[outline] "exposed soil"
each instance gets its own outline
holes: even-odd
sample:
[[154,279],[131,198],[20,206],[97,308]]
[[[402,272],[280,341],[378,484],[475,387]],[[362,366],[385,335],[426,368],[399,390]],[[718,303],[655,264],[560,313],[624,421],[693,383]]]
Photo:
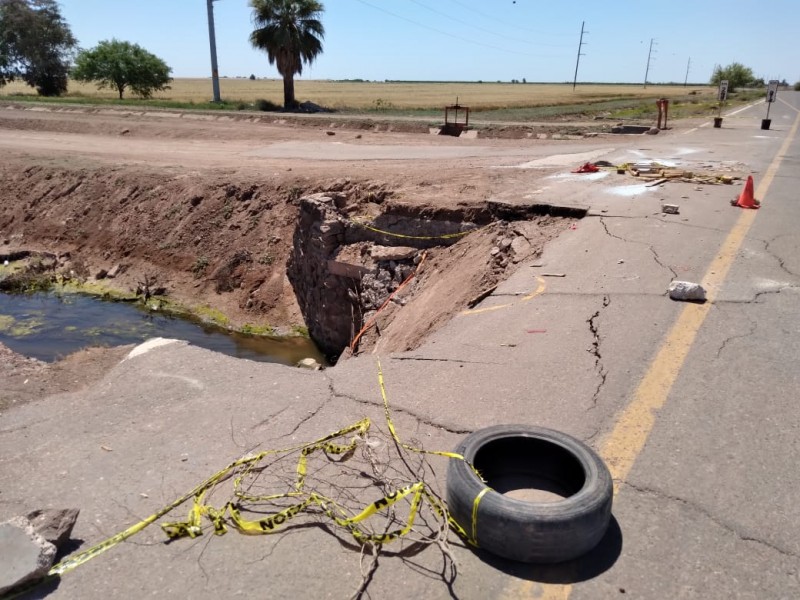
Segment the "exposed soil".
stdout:
[[[485,212],[488,200],[499,195],[509,184],[494,166],[509,159],[405,156],[404,146],[434,153],[453,146],[453,140],[416,132],[414,124],[405,127],[414,133],[379,133],[375,124],[360,121],[327,123],[317,118],[314,126],[247,120],[176,118],[125,111],[25,110],[0,107],[0,182],[0,255],[24,249],[59,255],[61,265],[78,277],[126,292],[162,290],[170,300],[195,309],[200,314],[237,328],[246,324],[269,325],[286,334],[305,323],[286,270],[296,228],[300,199],[311,193],[328,192],[346,198],[343,213],[352,218],[375,219],[394,210],[432,218],[443,209],[452,215]],[[472,300],[510,274],[522,260],[540,253],[545,242],[568,225],[564,218],[540,217],[529,221],[492,223],[452,245],[429,248],[424,267],[399,301],[382,312],[377,326],[359,344],[361,352],[378,344],[382,353],[413,348]],[[376,147],[397,149],[397,159],[321,159],[313,152],[336,153],[344,142],[353,152]],[[312,158],[270,154],[273,148],[305,143],[297,152],[310,151]],[[23,360],[14,363],[18,378],[38,368]],[[526,240],[511,252],[509,242],[518,236]],[[474,140],[456,140],[461,147],[478,143]],[[51,390],[60,390],[61,383],[51,383]],[[7,350],[0,361],[10,361]]]
[[101,378],[131,350],[132,346],[123,346],[112,348],[92,348],[74,353],[56,363],[48,364],[35,359],[18,355],[0,342],[0,381],[2,381],[2,393],[0,393],[0,413],[13,406],[32,401],[54,394],[74,392],[84,388]]

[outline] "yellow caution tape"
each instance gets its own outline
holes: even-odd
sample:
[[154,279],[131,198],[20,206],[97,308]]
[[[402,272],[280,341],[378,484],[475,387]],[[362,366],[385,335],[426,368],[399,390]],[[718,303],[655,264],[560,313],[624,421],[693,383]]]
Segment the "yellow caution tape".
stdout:
[[[348,529],[360,544],[385,544],[410,533],[424,498],[438,515],[446,520],[450,528],[469,543],[476,546],[477,511],[480,500],[490,488],[486,488],[476,497],[473,507],[472,535],[468,534],[449,514],[443,501],[430,491],[422,480],[405,486],[370,504],[359,513],[351,516],[336,502],[317,493],[305,491],[308,457],[318,451],[339,455],[347,455],[355,450],[360,440],[365,438],[370,427],[370,420],[366,418],[312,442],[278,450],[268,450],[240,457],[152,515],[86,550],[69,557],[52,567],[47,577],[57,577],[74,569],[139,532],[188,500],[193,499],[192,506],[185,521],[162,523],[161,527],[170,539],[186,537],[195,538],[203,533],[202,524],[204,517],[210,521],[216,535],[226,534],[228,523],[244,534],[267,534],[277,530],[298,515],[315,507],[341,527]],[[259,464],[266,456],[300,452],[296,470],[297,476],[292,491],[267,495],[250,495],[241,490],[243,479],[254,471],[263,469]],[[359,525],[376,514],[404,499],[410,499],[408,518],[402,527],[380,534],[368,533]],[[400,447],[413,452],[463,460],[480,476],[476,469],[459,453],[426,450],[408,445],[401,441],[392,422],[380,362],[378,360],[378,375],[387,423],[393,439]],[[256,520],[247,520],[241,514],[242,502],[263,502],[297,497],[296,503],[266,517]],[[206,504],[206,496],[216,485],[235,475],[233,481],[235,501],[228,502],[221,509]],[[334,441],[350,434],[355,434],[349,443],[343,444]]]
[[[385,416],[389,430],[395,442],[405,449],[417,453],[435,455],[464,461],[477,476],[481,481],[485,483],[485,481],[480,473],[473,464],[468,461],[463,455],[453,452],[427,450],[413,447],[402,442],[398,436],[391,418],[389,406],[384,383],[382,369],[379,357],[377,360],[379,384],[383,400]],[[451,527],[460,535],[471,544],[477,547],[477,538],[476,534],[477,524],[477,513],[478,505],[483,496],[490,488],[486,487],[474,500],[472,517],[473,525],[473,535],[469,536],[461,526],[447,514],[446,517]],[[442,516],[446,516],[443,511]]]
[[472,536],[471,540],[474,545],[477,546],[477,531],[478,509],[479,504],[484,495],[492,489],[486,486],[476,497],[473,502],[472,519]]
[[404,239],[424,240],[447,239],[459,238],[484,228],[485,226],[472,229],[467,231],[433,236],[418,236],[395,233],[380,229],[354,219],[350,219],[349,221],[354,224],[374,232],[393,237]]
[[[205,492],[229,476],[234,469],[243,465],[256,463],[269,455],[293,452],[311,446],[325,447],[330,440],[355,432],[364,435],[370,427],[369,419],[365,419],[324,437],[309,445],[300,445],[281,450],[270,450],[237,459],[210,477],[188,492],[155,513],[121,532],[86,550],[71,556],[52,567],[48,573],[49,577],[61,575],[77,567],[134,535],[193,497],[195,502],[187,522],[163,524],[164,529],[168,536],[175,537],[189,536],[193,538],[202,533],[200,528],[201,516],[208,513],[201,501]],[[297,471],[301,470],[300,464]]]
[[416,453],[437,455],[449,458],[464,460],[467,464],[471,464],[461,455],[453,452],[435,451],[426,450],[413,447],[406,444],[401,441],[398,436],[391,418],[384,382],[380,359],[377,360],[379,385],[383,401],[385,416],[389,430],[395,442],[405,449]]

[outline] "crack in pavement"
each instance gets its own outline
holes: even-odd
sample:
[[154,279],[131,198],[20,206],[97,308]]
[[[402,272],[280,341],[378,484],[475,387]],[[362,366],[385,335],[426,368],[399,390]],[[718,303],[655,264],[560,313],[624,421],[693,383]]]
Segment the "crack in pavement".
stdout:
[[752,303],[758,303],[758,300],[761,296],[773,294],[780,294],[783,290],[792,289],[796,289],[800,288],[800,285],[784,285],[779,288],[772,290],[766,290],[757,292],[751,302]]
[[[603,217],[601,216],[599,220],[604,229],[606,234],[611,237],[627,243],[642,245],[648,248],[652,254],[655,261],[659,266],[666,270],[670,271],[673,279],[677,278],[677,272],[671,267],[663,263],[653,246],[644,242],[630,240],[612,233],[609,231],[608,226]],[[666,295],[665,291],[664,295]]]
[[606,234],[611,237],[618,239],[626,243],[642,243],[640,242],[632,242],[620,236],[611,233],[608,228],[607,224],[602,215],[599,220],[604,229]]
[[605,296],[628,297],[663,298],[664,293],[633,292],[612,292],[608,293],[604,292],[552,292],[547,294],[548,297],[564,296],[565,297],[588,297]]
[[720,527],[732,533],[738,538],[743,541],[756,543],[766,547],[785,556],[793,558],[800,559],[800,555],[788,549],[773,543],[746,533],[740,530],[741,528],[735,524],[713,514],[709,509],[687,499],[672,495],[657,489],[640,486],[624,481],[623,485],[639,493],[660,498],[677,503],[694,511],[704,516]]
[[715,358],[718,359],[720,358],[722,352],[728,344],[734,340],[739,339],[746,338],[752,336],[755,332],[757,328],[757,322],[750,318],[745,315],[750,322],[750,329],[747,333],[735,335],[730,336],[724,340],[718,349]]
[[728,233],[727,229],[706,226],[693,224],[683,221],[679,221],[651,216],[618,215],[589,213],[584,218],[614,219],[647,220],[657,221],[665,224],[691,228],[715,232],[723,234]]
[[800,274],[794,272],[788,268],[785,264],[785,259],[779,256],[775,252],[770,249],[770,245],[780,238],[787,237],[791,234],[782,234],[771,239],[767,241],[761,240],[765,245],[765,252],[777,261],[780,268],[785,272],[790,275],[794,277],[800,277]]
[[305,417],[301,419],[289,433],[285,434],[286,436],[290,436],[294,434],[299,430],[301,426],[315,417],[329,401],[335,397],[334,387],[331,378],[324,374],[322,374],[328,384],[328,397],[321,402],[317,408],[312,411]]
[[30,423],[18,426],[6,429],[0,430],[0,435],[22,431],[31,427],[35,423]]
[[250,427],[251,430],[255,429],[273,420],[289,409],[289,406],[285,406],[275,413],[269,415],[265,418],[259,422]]
[[752,299],[744,300],[715,300],[714,305],[724,305],[729,304],[734,305],[763,304],[757,301],[764,295],[780,294],[783,290],[794,289],[800,289],[800,285],[784,285],[776,289],[765,290],[758,292],[756,292]]
[[[656,263],[661,267],[670,271],[674,280],[678,278],[677,272],[671,267],[663,263],[660,258],[658,254],[652,245],[647,245],[652,254]],[[664,293],[666,296],[667,292]]]
[[328,402],[324,401],[316,408],[312,411],[310,411],[308,415],[300,420],[292,430],[284,435],[290,436],[296,433],[300,428],[304,424],[308,421],[314,418],[325,405]]
[[492,365],[505,364],[500,362],[472,361],[442,358],[434,358],[414,356],[407,357],[395,356],[392,360],[405,361],[418,361],[441,362],[450,362],[458,364]]
[[595,440],[599,435],[603,429],[603,428],[598,425],[592,433],[583,439],[584,443],[590,446],[592,446]]
[[599,333],[599,327],[595,321],[599,318],[601,311],[610,305],[610,297],[606,294],[603,298],[602,307],[593,313],[593,315],[585,322],[589,324],[590,331],[593,337],[592,346],[587,351],[595,357],[595,369],[600,379],[591,400],[593,405],[588,408],[590,410],[596,407],[601,390],[606,382],[608,373],[603,364],[600,351],[601,337]]
[[[390,411],[394,413],[399,413],[407,415],[415,419],[419,423],[435,428],[443,430],[449,433],[460,435],[464,435],[472,433],[474,429],[461,429],[454,425],[436,422],[407,409],[390,405]],[[351,401],[360,404],[384,409],[383,402],[378,402],[362,399],[352,395],[334,391],[334,397]]]
[[492,298],[499,297],[497,298],[504,297],[515,297],[526,296],[530,295],[530,290],[525,292],[520,292],[498,293],[492,293],[491,296]]

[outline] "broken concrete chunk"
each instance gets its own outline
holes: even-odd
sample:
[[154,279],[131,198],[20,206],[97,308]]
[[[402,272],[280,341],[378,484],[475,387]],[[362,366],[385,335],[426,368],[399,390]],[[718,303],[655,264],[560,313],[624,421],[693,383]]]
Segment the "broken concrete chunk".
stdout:
[[417,255],[417,249],[409,247],[405,247],[399,246],[395,247],[381,246],[376,245],[371,248],[370,254],[374,261],[400,261],[410,259]]
[[312,358],[304,358],[297,363],[296,367],[303,368],[313,370],[320,370],[321,366],[319,362]]
[[511,245],[511,249],[515,255],[519,256],[526,255],[531,251],[531,244],[523,237],[519,236],[514,238]]
[[57,549],[61,550],[70,538],[71,533],[80,512],[80,509],[38,509],[28,513],[27,518],[31,523],[37,533],[51,543],[55,545]]
[[662,204],[662,212],[665,214],[679,214],[679,205],[671,204]]
[[15,517],[0,525],[0,588],[0,596],[16,587],[36,580],[46,575],[53,563],[56,553],[56,547],[36,533],[29,520],[24,517]]
[[670,283],[668,290],[670,298],[674,300],[693,301],[706,301],[706,291],[701,284],[684,281],[674,281]]
[[120,264],[116,264],[106,273],[106,277],[111,278],[113,278],[120,274],[122,267]]

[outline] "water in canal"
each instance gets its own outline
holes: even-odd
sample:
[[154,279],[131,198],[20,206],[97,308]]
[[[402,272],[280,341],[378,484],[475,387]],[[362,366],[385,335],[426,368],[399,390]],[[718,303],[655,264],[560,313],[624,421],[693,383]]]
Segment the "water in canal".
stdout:
[[31,294],[0,294],[0,341],[15,352],[49,362],[57,360],[75,351],[92,346],[113,346],[139,343],[153,336],[185,340],[194,345],[236,357],[259,361],[294,365],[304,358],[311,357],[324,364],[324,358],[313,343],[305,337],[277,337],[255,336],[231,332],[222,328],[155,311],[148,310],[136,304],[108,301],[85,295],[46,292]]

